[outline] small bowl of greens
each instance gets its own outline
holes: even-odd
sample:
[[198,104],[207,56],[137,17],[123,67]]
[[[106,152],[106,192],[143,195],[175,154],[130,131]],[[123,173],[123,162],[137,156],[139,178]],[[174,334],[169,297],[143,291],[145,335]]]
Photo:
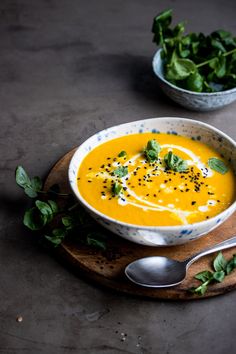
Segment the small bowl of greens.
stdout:
[[236,100],[236,37],[233,37],[230,32],[222,30],[217,30],[206,36],[202,33],[196,33],[184,34],[185,28],[182,22],[178,24],[173,28],[170,28],[172,17],[172,10],[166,10],[155,17],[152,30],[154,34],[153,40],[160,48],[153,57],[153,69],[158,79],[161,88],[172,100],[189,109],[203,111],[213,110],[224,106]]

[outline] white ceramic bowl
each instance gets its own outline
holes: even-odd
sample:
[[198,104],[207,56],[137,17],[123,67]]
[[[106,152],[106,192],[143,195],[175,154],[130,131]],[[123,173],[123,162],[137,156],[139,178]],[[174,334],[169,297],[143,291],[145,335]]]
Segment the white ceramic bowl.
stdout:
[[119,221],[108,216],[100,212],[90,205],[82,196],[77,186],[77,172],[84,157],[95,147],[109,140],[129,134],[148,132],[160,132],[183,135],[195,139],[199,140],[211,146],[222,153],[226,159],[231,160],[235,172],[236,170],[236,143],[229,137],[217,129],[207,124],[189,119],[181,118],[166,117],[164,118],[154,118],[137,121],[115,126],[99,132],[88,139],[80,146],[76,150],[69,165],[69,183],[74,194],[79,201],[87,210],[96,221],[116,234],[133,242],[144,245],[155,246],[165,246],[182,244],[196,239],[212,230],[224,222],[236,209],[236,202],[230,205],[226,210],[214,217],[204,221],[187,225],[173,226],[143,226],[131,224]]
[[236,86],[235,88],[223,91],[210,93],[202,92],[199,93],[180,88],[174,85],[168,81],[164,78],[163,63],[161,56],[161,49],[155,53],[152,64],[154,72],[156,75],[160,86],[163,92],[174,101],[186,108],[197,111],[208,111],[217,109],[225,106],[236,100]]

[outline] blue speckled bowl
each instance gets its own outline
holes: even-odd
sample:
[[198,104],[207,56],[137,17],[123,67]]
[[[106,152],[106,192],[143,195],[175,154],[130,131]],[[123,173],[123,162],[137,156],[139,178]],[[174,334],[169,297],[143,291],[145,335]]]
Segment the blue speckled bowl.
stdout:
[[188,119],[182,118],[164,117],[166,118],[157,118],[147,119],[115,126],[97,133],[84,142],[76,151],[71,160],[68,173],[70,186],[76,197],[87,210],[95,220],[111,231],[122,237],[139,244],[153,246],[165,246],[183,244],[189,241],[194,240],[214,229],[225,221],[236,209],[236,202],[218,215],[205,221],[186,225],[176,226],[143,226],[125,223],[112,218],[100,212],[91,206],[81,195],[77,186],[77,173],[83,159],[88,153],[91,150],[97,146],[109,140],[129,134],[148,132],[162,132],[170,134],[177,134],[187,136],[193,139],[199,140],[211,146],[225,156],[226,159],[232,161],[234,171],[236,171],[236,143],[229,137],[217,129],[204,123]]
[[163,63],[160,55],[161,49],[156,52],[154,56],[152,64],[153,65],[153,69],[158,79],[159,84],[164,93],[168,96],[174,101],[186,108],[197,111],[208,111],[217,109],[225,106],[236,100],[236,88],[234,88],[229,90],[211,93],[200,93],[187,90],[176,86],[172,84],[164,78],[163,67]]

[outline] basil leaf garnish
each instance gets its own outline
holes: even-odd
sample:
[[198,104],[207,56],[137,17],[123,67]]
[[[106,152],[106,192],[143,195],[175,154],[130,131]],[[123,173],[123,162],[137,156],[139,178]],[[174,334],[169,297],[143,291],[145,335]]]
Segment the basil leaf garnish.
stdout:
[[113,171],[113,173],[117,176],[121,178],[127,175],[128,173],[128,167],[126,166],[119,166],[118,168]]
[[188,169],[188,165],[187,162],[178,156],[174,154],[172,153],[174,152],[169,151],[164,157],[165,165],[166,163],[167,168],[172,170],[178,172],[186,171]]
[[223,161],[217,158],[213,157],[208,160],[208,164],[210,168],[222,174],[226,174],[224,173],[228,172],[228,168]]
[[146,148],[144,149],[144,153],[146,157],[149,162],[155,162],[158,158],[158,156],[161,150],[161,147],[159,143],[154,139],[149,141],[148,142]]
[[116,196],[117,196],[121,193],[123,188],[122,187],[118,182],[115,182],[112,186],[112,193]]
[[127,156],[127,155],[126,151],[122,150],[118,155],[118,157],[123,157]]

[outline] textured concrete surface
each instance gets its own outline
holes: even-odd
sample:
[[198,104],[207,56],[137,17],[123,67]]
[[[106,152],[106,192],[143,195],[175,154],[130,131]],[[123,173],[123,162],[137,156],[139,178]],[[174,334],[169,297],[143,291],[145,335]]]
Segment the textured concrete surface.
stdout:
[[[150,64],[156,48],[152,41],[150,29],[154,15],[165,8],[173,7],[176,21],[188,19],[187,30],[209,32],[218,28],[224,28],[236,33],[236,2],[229,0],[189,1],[98,0],[83,1],[79,0],[0,0],[0,122],[0,145],[1,149],[0,168],[0,212],[0,353],[7,354],[25,353],[64,354],[70,353],[109,354],[127,353],[138,354],[187,354],[208,353],[221,354],[236,351],[235,330],[236,323],[235,308],[236,292],[215,298],[185,303],[143,300],[118,294],[91,284],[74,275],[40,247],[32,234],[23,228],[21,221],[24,209],[28,202],[14,182],[14,168],[21,163],[31,174],[45,176],[52,165],[60,156],[95,132],[116,123],[157,116],[178,116],[194,118],[210,123],[236,138],[235,103],[222,110],[204,114],[188,111],[174,104],[159,91]],[[23,316],[23,322],[16,322],[17,315]],[[124,341],[122,333],[127,335]]]

